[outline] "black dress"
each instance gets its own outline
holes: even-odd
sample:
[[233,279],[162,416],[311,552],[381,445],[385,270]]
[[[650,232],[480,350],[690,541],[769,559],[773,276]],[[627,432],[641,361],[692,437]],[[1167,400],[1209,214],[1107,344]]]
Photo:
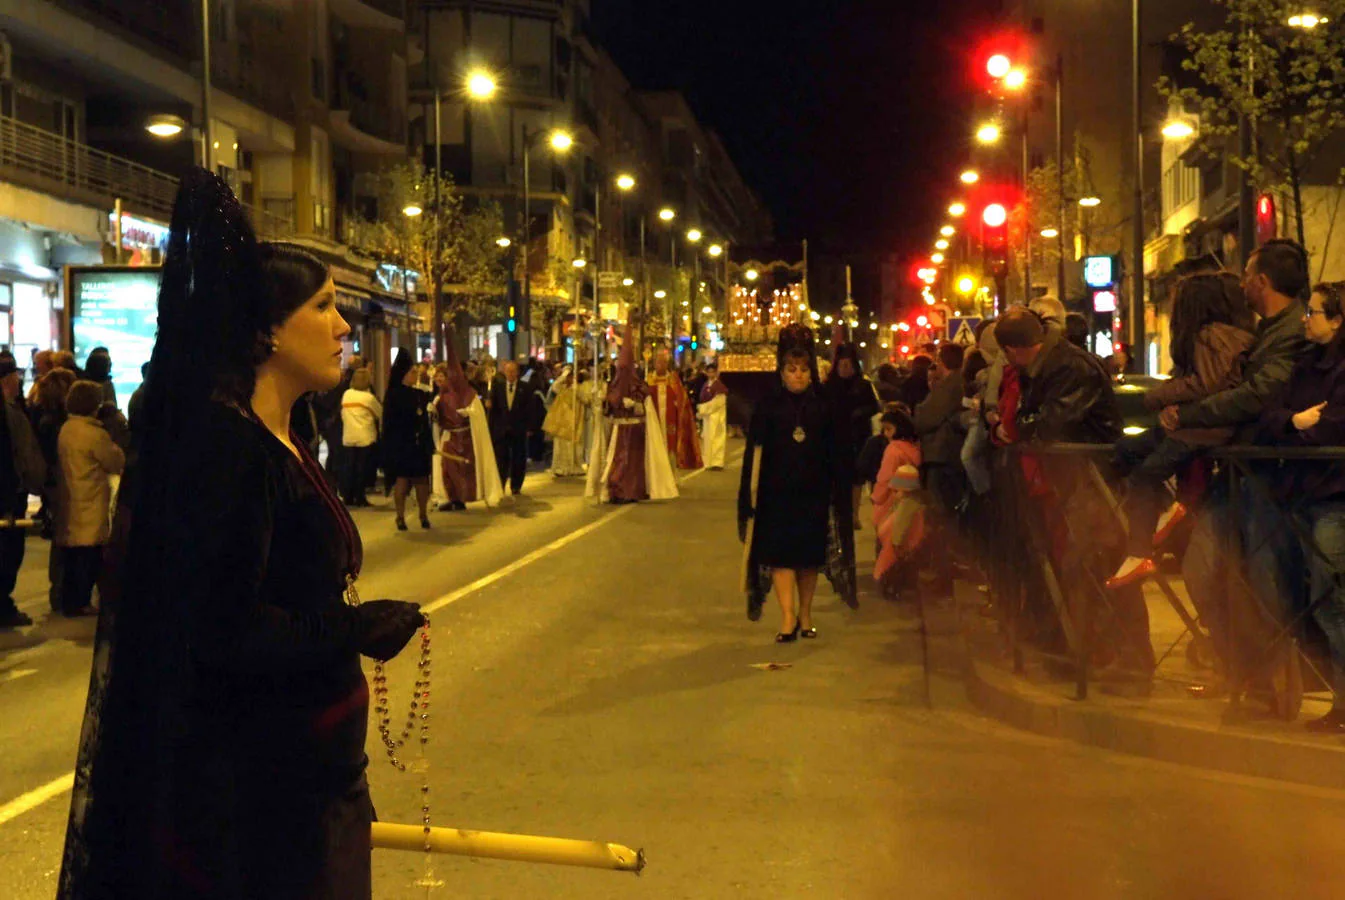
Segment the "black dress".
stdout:
[[761,455],[751,564],[771,568],[821,569],[827,561],[828,517],[840,478],[833,415],[816,387],[795,395],[781,386],[755,407],[751,420],[739,498],[740,516],[751,510],[751,479],[755,456]]
[[[360,544],[352,523],[327,491],[317,464],[307,455],[302,463],[263,427],[235,410],[212,403],[200,433],[212,461],[188,502],[174,505],[174,523],[137,530],[126,508],[119,511],[113,547],[131,547],[113,554],[113,574],[100,616],[58,897],[62,900],[192,898],[206,900],[367,900],[371,897],[370,832],[373,812],[364,771],[369,690],[359,663],[357,613],[343,601],[347,575],[359,568]],[[175,574],[157,578],[146,558]],[[121,580],[120,565],[140,575]]]
[[384,406],[383,431],[382,435],[385,471],[389,479],[405,478],[414,480],[429,478],[432,470],[433,447],[429,421],[428,406],[434,397],[419,389],[401,384],[395,384],[388,387]]
[[872,434],[872,418],[880,409],[871,383],[860,374],[847,379],[842,378],[834,372],[823,388],[824,395],[830,403],[836,424],[837,449],[841,456],[840,463],[848,474],[852,484],[859,485],[864,483],[863,477],[858,468],[858,457],[862,448]]

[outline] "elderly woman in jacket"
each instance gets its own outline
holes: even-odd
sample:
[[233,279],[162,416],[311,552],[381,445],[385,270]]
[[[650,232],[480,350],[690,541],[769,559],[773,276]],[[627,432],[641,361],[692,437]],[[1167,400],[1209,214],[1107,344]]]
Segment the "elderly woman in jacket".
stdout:
[[[1275,527],[1271,541],[1255,549],[1249,564],[1254,574],[1271,574],[1269,581],[1278,595],[1262,598],[1279,605],[1280,620],[1287,622],[1303,607],[1301,592],[1303,569],[1309,573],[1308,609],[1328,640],[1332,665],[1333,708],[1323,717],[1306,723],[1312,732],[1345,734],[1345,585],[1340,576],[1345,570],[1345,476],[1337,460],[1288,462],[1276,471],[1272,487],[1281,510],[1286,510],[1300,528]],[[1345,447],[1345,281],[1315,286],[1304,317],[1304,330],[1312,348],[1297,362],[1285,391],[1262,412],[1260,442],[1287,447]]]
[[125,464],[125,455],[95,416],[103,401],[103,385],[88,381],[77,381],[71,387],[66,399],[67,420],[60,430],[58,441],[59,464],[57,512],[53,541],[60,547],[64,566],[61,594],[61,612],[70,618],[97,613],[91,604],[92,591],[100,572],[104,545],[109,541],[112,491],[110,477],[121,475]]
[[[1236,275],[1226,272],[1191,275],[1177,285],[1171,328],[1173,377],[1145,395],[1145,406],[1153,410],[1195,401],[1236,385],[1240,377],[1240,358],[1253,342],[1253,317]],[[1154,549],[1186,514],[1182,504],[1174,504],[1160,526],[1160,513],[1167,495],[1165,483],[1193,460],[1201,448],[1224,444],[1232,438],[1232,428],[1184,429],[1168,433],[1156,428],[1118,445],[1118,462],[1122,470],[1130,470],[1125,508],[1130,528],[1128,554],[1106,586],[1113,589],[1138,582],[1155,572]]]

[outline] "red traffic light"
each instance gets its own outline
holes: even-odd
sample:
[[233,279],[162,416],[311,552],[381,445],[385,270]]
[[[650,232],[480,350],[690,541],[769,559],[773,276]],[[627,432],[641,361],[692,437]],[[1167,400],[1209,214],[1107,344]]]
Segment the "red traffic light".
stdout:
[[1004,205],[997,203],[991,203],[985,207],[982,215],[982,219],[985,224],[992,228],[1000,228],[1006,224],[1008,217],[1008,212]]
[[996,53],[988,58],[986,65],[986,71],[991,77],[997,80],[1006,77],[1012,69],[1012,62],[1008,56],[1002,53]]

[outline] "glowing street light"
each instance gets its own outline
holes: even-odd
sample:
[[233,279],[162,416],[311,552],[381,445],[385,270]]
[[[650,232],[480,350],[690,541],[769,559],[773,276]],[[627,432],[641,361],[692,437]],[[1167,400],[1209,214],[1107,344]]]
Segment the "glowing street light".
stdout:
[[1162,135],[1166,138],[1174,140],[1179,140],[1189,138],[1195,134],[1195,129],[1190,122],[1180,119],[1175,119],[1166,123],[1161,130]]
[[755,282],[761,276],[757,269],[750,268],[744,272],[744,276],[748,282]]
[[1002,136],[1002,132],[998,125],[991,123],[986,123],[979,127],[976,133],[976,138],[979,143],[989,145],[999,142]]
[[945,225],[940,230],[940,236],[947,238],[951,237],[956,233],[956,229],[950,225]]
[[572,148],[574,143],[574,139],[572,135],[562,130],[556,130],[550,135],[549,142],[553,150],[560,153],[566,152]]
[[979,173],[974,170],[966,170],[960,174],[960,180],[965,184],[976,184],[979,180]]
[[938,265],[943,263],[945,259],[944,255],[941,253],[935,253],[931,255],[930,259],[934,264]]
[[964,203],[960,202],[955,202],[949,206],[948,211],[949,215],[953,217],[960,217],[964,215],[966,211],[966,207]]
[[146,123],[146,130],[153,136],[165,139],[178,136],[185,129],[185,120],[175,115],[165,114],[151,116]]
[[676,217],[676,212],[671,208],[665,207],[660,210],[658,214],[659,219],[665,222],[672,222]]
[[478,70],[469,74],[466,84],[468,94],[472,99],[482,101],[491,99],[497,93],[498,85],[494,77],[486,71]]
[[708,254],[713,258],[719,258],[723,253],[723,247],[719,244],[712,244],[707,249]]
[[414,202],[405,206],[402,211],[405,216],[412,218],[420,216],[423,212],[423,208]]
[[1027,83],[1027,74],[1023,69],[1013,68],[1004,77],[1002,82],[1005,88],[1012,91],[1017,91],[1023,89]]
[[496,240],[496,245],[502,249],[506,249],[510,247],[512,243],[510,238],[502,236]]
[[989,75],[995,79],[1003,79],[1012,71],[1012,64],[1009,58],[1003,54],[995,54],[988,59],[986,69]]
[[698,243],[703,239],[703,234],[699,229],[693,228],[686,233],[687,240],[693,243]]
[[634,279],[628,277],[623,279],[622,283],[624,287],[631,287],[635,284]]
[[976,281],[970,276],[962,276],[957,283],[957,290],[964,295],[969,295],[976,289]]
[[941,238],[934,245],[937,250],[947,250],[949,246],[949,240]]
[[584,269],[588,265],[586,258],[578,258],[573,260],[572,264],[575,269]]
[[1043,238],[1050,239],[1054,239],[1059,237],[1059,230],[1053,227],[1047,227],[1042,229],[1040,233]]
[[621,191],[626,192],[633,190],[636,186],[636,179],[631,175],[623,173],[617,176],[616,181],[616,185]]
[[1102,202],[1100,198],[1094,195],[1089,195],[1080,198],[1078,202],[1079,206],[1086,208],[1093,208],[1099,206]]
[[1330,21],[1327,17],[1321,16],[1310,12],[1299,15],[1295,15],[1288,18],[1287,23],[1289,26],[1306,30],[1311,30]]
[[665,299],[667,296],[667,292],[661,289],[654,292],[654,297],[657,299]]

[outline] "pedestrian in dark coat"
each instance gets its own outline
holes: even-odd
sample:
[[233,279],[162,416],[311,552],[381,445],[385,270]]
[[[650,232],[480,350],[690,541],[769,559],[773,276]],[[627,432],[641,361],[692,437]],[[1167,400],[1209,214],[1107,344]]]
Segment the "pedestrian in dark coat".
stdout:
[[406,531],[405,508],[408,495],[414,486],[422,529],[429,529],[428,508],[433,457],[433,441],[425,392],[417,388],[418,374],[410,353],[403,347],[395,360],[389,375],[389,382],[384,402],[382,441],[386,475],[393,483],[393,493],[398,531]]

